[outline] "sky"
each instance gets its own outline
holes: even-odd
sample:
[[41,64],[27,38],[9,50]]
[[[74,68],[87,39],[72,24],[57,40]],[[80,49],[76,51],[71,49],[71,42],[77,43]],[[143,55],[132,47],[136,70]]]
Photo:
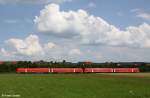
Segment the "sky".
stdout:
[[39,60],[53,60],[60,61],[64,59],[68,61],[75,62],[82,61],[105,62],[149,62],[150,58],[149,53],[150,55],[150,6],[149,8],[150,0],[0,0],[0,61],[21,60],[30,60],[34,61]]

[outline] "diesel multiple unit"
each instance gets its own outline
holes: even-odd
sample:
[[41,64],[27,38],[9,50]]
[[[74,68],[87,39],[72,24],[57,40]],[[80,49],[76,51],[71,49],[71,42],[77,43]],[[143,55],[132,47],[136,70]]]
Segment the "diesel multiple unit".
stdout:
[[140,69],[138,68],[17,68],[16,71],[18,73],[121,73],[119,72],[125,73],[123,72],[131,73],[140,72]]

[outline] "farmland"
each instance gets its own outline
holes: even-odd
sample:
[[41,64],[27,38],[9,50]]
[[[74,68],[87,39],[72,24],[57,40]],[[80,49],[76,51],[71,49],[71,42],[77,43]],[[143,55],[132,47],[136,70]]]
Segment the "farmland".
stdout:
[[148,73],[125,73],[127,74],[121,73],[104,73],[102,74],[0,74],[0,97],[5,98],[11,98],[7,95],[9,95],[14,98],[150,98],[150,84],[149,86],[150,80],[150,74]]

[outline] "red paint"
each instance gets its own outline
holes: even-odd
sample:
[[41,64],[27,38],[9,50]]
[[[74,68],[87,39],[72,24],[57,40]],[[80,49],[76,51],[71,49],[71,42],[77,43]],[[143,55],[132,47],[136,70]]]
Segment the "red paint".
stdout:
[[40,72],[38,73],[42,72],[41,73],[45,72],[49,72],[49,68],[29,68],[28,67],[27,72],[38,72],[36,73]]
[[26,72],[27,70],[27,68],[17,68],[16,71],[17,73]]
[[50,72],[49,69],[50,68],[17,68],[16,72],[17,71],[18,72],[22,72],[35,73],[39,73]]
[[93,73],[91,72],[95,73],[108,72],[113,72],[113,68],[85,68],[85,72],[88,72]]
[[138,68],[83,68],[85,69],[81,68],[17,68],[16,71],[18,73],[84,73],[82,72],[89,73],[105,73],[109,72],[107,73],[112,72],[119,72],[117,73],[122,72],[131,72],[129,73],[136,72],[140,72],[140,69]]
[[138,68],[114,68],[114,72],[140,72],[140,69]]
[[83,72],[82,68],[51,68],[51,72],[58,73],[65,73],[69,72],[74,73],[79,72]]

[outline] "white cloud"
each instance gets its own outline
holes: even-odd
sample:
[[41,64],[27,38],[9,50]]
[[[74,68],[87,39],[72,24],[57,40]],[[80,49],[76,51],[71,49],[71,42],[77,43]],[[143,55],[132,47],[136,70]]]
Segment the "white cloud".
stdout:
[[1,48],[0,52],[2,56],[8,57],[14,54],[14,53],[9,52],[7,51],[3,48]]
[[50,49],[57,47],[55,46],[57,45],[51,42],[50,42],[46,44],[45,43],[45,48]]
[[77,12],[73,11],[66,12],[62,11],[60,11],[59,5],[55,4],[48,4],[44,9],[40,11],[40,17],[36,16],[34,20],[35,23],[39,32],[53,33],[58,34],[64,34],[69,32],[70,35],[86,35],[88,33],[92,33],[90,32],[96,33],[98,30],[98,32],[102,32],[109,31],[109,29],[114,28],[114,29],[116,28],[110,25],[105,21],[99,17],[96,17],[92,15],[90,15],[85,11],[81,9],[80,8]]
[[81,55],[83,53],[79,50],[81,49],[76,49],[78,48],[74,49],[73,49],[69,51],[69,55],[72,56],[77,55]]
[[[60,12],[59,11],[59,6],[55,4],[51,4],[47,6],[46,5],[45,9],[43,9],[40,13],[40,17],[37,17],[36,15],[34,22],[35,20],[35,22],[37,25],[39,31],[44,32],[52,32],[61,33],[62,31],[66,31],[67,27],[68,29],[68,24],[66,19],[64,19],[64,18]],[[49,23],[50,22],[52,23]]]
[[29,56],[42,55],[44,52],[42,46],[40,45],[38,36],[34,35],[31,35],[29,36],[23,40],[22,39],[12,38],[6,41],[8,43],[15,48],[18,53],[24,55]]
[[69,60],[74,59],[78,59],[76,57],[80,56],[82,54],[80,50],[81,49],[75,48],[77,47],[74,43],[74,46],[71,45],[71,43],[66,45],[67,44],[61,43],[57,44],[50,42],[44,45],[45,46],[44,49],[45,53],[45,57],[43,58],[53,58],[59,60],[57,59],[61,60],[65,59]]
[[[14,51],[9,51],[4,48],[1,48],[0,51],[1,57],[0,55],[0,60],[8,61],[11,60],[16,60],[16,52]],[[20,56],[19,58],[17,58],[19,61]]]
[[54,3],[60,4],[66,2],[70,2],[73,0],[0,0],[0,4],[14,4],[21,3],[34,4],[41,4]]
[[127,31],[129,35],[128,37],[127,44],[134,45],[137,47],[139,46],[142,47],[150,48],[150,25],[146,23],[143,23],[143,24],[137,27],[131,26],[127,28]]
[[136,16],[138,17],[148,21],[150,21],[150,13],[140,13]]
[[133,26],[131,26],[127,27],[125,31],[122,31],[120,30],[116,27],[115,26],[108,23],[103,19],[100,17],[96,17],[87,13],[87,12],[81,9],[80,9],[77,11],[67,11],[69,12],[61,11],[58,4],[50,4],[46,6],[45,7],[44,9],[40,11],[40,16],[36,16],[34,20],[35,23],[39,32],[45,33],[54,34],[60,37],[63,37],[63,35],[68,35],[68,37],[76,37],[81,38],[81,42],[85,44],[101,44],[115,46],[120,46],[139,47],[150,47],[149,43],[150,41],[150,25],[146,23],[144,23],[137,27]]
[[137,8],[138,9],[132,9],[131,12],[136,13],[136,17],[140,18],[149,22],[150,22],[150,13],[149,13]]
[[[19,60],[42,60],[40,59],[47,60],[52,60],[50,59],[57,60],[61,60],[65,59],[68,60],[73,59],[77,59],[79,58],[75,58],[82,54],[80,50],[81,49],[74,48],[77,46],[71,46],[73,45],[69,44],[67,46],[61,43],[62,44],[56,44],[52,42],[44,43],[40,43],[39,37],[36,35],[29,35],[29,36],[23,39],[17,38],[11,38],[7,40],[6,39],[6,44],[10,45],[6,47],[1,49],[0,52],[1,56],[0,60],[3,56],[4,57],[6,61],[7,57],[8,59],[13,58],[15,59],[16,58]],[[7,49],[8,51],[4,50]]]

